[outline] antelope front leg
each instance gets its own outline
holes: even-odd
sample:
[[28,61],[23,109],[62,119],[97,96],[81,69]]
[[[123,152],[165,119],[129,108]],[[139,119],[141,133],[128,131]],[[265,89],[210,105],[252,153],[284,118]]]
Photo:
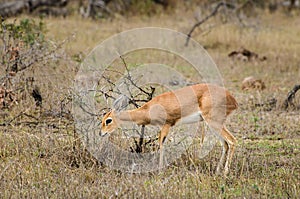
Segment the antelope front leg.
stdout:
[[163,144],[165,140],[167,135],[168,135],[170,127],[170,125],[166,124],[162,127],[160,134],[159,135],[159,148],[160,152],[159,165],[159,170],[162,170],[163,166],[163,155],[164,151],[163,148]]

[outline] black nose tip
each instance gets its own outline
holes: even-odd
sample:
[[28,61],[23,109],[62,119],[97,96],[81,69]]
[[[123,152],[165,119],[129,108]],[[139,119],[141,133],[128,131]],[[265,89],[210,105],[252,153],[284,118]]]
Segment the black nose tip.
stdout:
[[99,136],[104,137],[108,134],[107,133],[100,131]]

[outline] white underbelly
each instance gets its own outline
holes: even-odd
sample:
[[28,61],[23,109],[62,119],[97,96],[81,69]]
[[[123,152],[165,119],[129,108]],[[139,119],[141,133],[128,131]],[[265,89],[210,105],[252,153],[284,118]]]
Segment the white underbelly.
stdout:
[[195,112],[191,114],[180,119],[177,123],[178,124],[188,124],[195,123],[199,121],[203,121],[203,119],[201,115],[201,112],[199,111],[197,112]]

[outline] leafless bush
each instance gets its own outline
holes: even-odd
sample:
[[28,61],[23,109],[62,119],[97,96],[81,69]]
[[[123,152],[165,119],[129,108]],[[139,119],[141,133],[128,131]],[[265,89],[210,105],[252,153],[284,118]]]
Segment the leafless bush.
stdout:
[[[49,99],[46,92],[47,91],[46,86],[50,86],[49,81],[54,80],[50,73],[53,64],[56,62],[63,56],[60,51],[61,47],[67,41],[64,41],[57,45],[56,43],[45,38],[45,33],[46,29],[44,23],[41,21],[38,22],[33,20],[25,19],[10,23],[3,20],[1,24],[0,36],[1,44],[0,93],[0,109],[7,112],[12,118],[19,118],[25,114],[31,115],[30,119],[39,119],[41,116],[34,116],[36,111],[39,110],[39,114],[43,113],[46,117],[54,115],[52,105],[57,103],[61,110],[60,115],[64,113],[69,113],[65,107],[69,103],[71,98],[67,92],[57,100]],[[2,124],[6,125],[14,120],[5,120]]]
[[[104,98],[106,102],[110,100],[113,101],[113,108],[117,110],[122,110],[129,106],[129,107],[136,108],[140,107],[142,104],[147,102],[151,100],[153,96],[156,89],[152,86],[142,86],[138,84],[138,77],[133,77],[125,60],[121,55],[120,57],[126,74],[118,70],[114,70],[108,69],[106,71],[102,76],[100,80],[99,85],[106,85],[96,91]],[[142,126],[139,132],[139,139],[133,139],[135,145],[130,147],[131,152],[138,152],[136,153],[144,152],[148,146],[152,144],[152,143],[156,138],[145,141],[144,139],[145,133],[144,131],[146,127]],[[122,84],[124,85],[123,88],[125,91],[120,89],[116,84],[111,77],[115,76],[124,76]],[[111,107],[107,107],[103,109],[105,110]]]

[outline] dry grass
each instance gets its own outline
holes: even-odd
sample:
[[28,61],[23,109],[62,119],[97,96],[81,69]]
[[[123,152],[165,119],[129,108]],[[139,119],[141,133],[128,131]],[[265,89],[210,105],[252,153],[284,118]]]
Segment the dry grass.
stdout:
[[[156,172],[144,174],[129,174],[111,170],[97,161],[86,152],[75,134],[72,121],[62,117],[51,117],[41,113],[33,107],[26,107],[27,112],[41,118],[36,121],[23,115],[12,121],[10,125],[0,127],[0,198],[50,198],[187,198],[297,198],[300,194],[299,186],[300,180],[299,156],[300,136],[300,121],[299,110],[284,111],[279,108],[268,111],[254,106],[274,96],[281,104],[287,93],[300,80],[300,26],[298,17],[287,17],[279,14],[275,15],[263,14],[256,22],[256,27],[242,27],[236,24],[218,25],[208,33],[196,32],[194,38],[205,46],[219,67],[226,86],[238,99],[241,108],[228,120],[228,126],[239,140],[229,176],[225,178],[221,176],[215,176],[214,172],[221,150],[218,145],[205,159],[198,160],[190,150],[162,172]],[[87,55],[99,42],[114,34],[130,28],[152,26],[164,27],[186,32],[193,23],[191,12],[183,16],[176,13],[170,16],[134,18],[96,21],[75,18],[63,19],[45,19],[48,29],[48,37],[56,41],[60,41],[75,33],[75,38],[65,46],[65,57],[49,66],[38,67],[35,71],[36,83],[41,86],[41,92],[45,97],[45,107],[50,108],[58,108],[55,102],[61,102],[67,94],[78,66],[70,57]],[[243,62],[230,60],[226,54],[242,46],[267,57],[266,61]],[[266,89],[262,91],[241,91],[241,83],[243,78],[251,75],[261,78],[266,84]],[[148,57],[129,56],[128,60],[134,64],[152,60]],[[174,63],[179,68],[184,62],[174,61],[172,56],[167,57],[162,61]],[[25,107],[16,107],[8,115],[13,119],[18,109]],[[217,20],[210,23],[219,24]]]

